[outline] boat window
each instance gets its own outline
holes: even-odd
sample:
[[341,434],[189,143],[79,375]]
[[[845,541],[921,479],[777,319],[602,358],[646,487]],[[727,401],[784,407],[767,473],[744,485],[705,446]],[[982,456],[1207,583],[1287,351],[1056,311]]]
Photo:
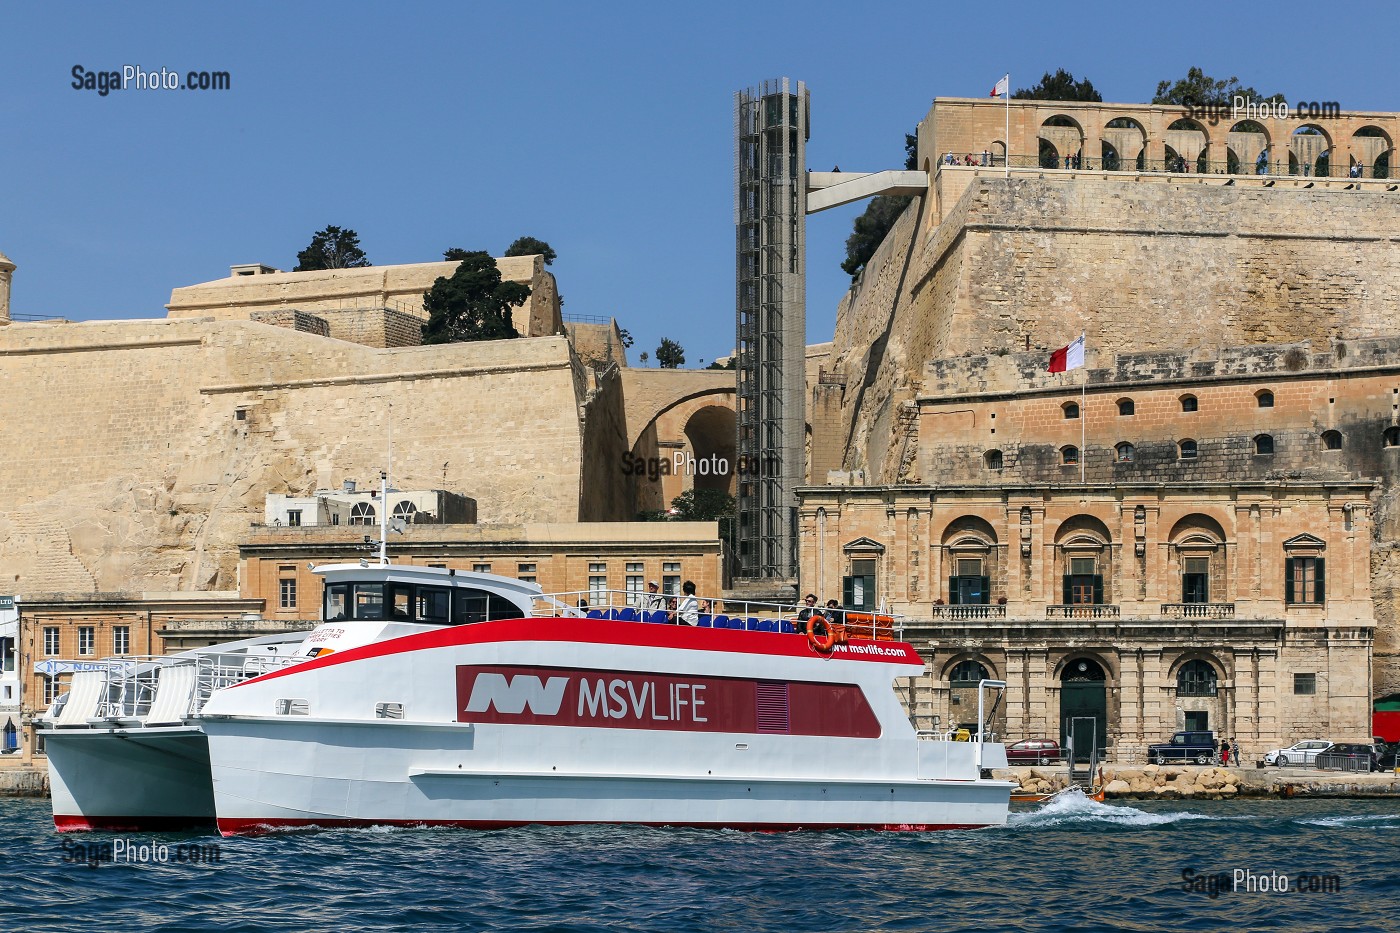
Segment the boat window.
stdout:
[[470,588],[453,589],[452,624],[457,625],[475,623],[485,620],[489,595],[486,591]]
[[382,584],[356,583],[354,587],[354,618],[361,620],[382,620],[384,616],[384,588]]
[[407,621],[412,620],[413,598],[413,587],[409,584],[389,584],[385,587],[390,618],[397,621]]
[[525,614],[517,605],[506,598],[492,593],[490,597],[490,619],[502,619],[524,618]]
[[326,601],[324,615],[325,621],[340,621],[348,618],[350,584],[335,584],[326,587]]
[[444,625],[450,624],[451,590],[444,587],[436,587],[420,586],[417,591],[417,619],[425,623]]

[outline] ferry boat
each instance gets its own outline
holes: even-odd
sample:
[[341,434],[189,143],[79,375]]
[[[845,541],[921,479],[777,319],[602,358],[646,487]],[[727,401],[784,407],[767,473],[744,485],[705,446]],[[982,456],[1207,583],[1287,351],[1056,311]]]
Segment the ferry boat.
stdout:
[[[767,830],[828,829],[927,830],[982,827],[1006,822],[1013,783],[990,779],[990,769],[1007,766],[1003,746],[988,731],[957,742],[952,735],[915,731],[895,691],[896,681],[923,673],[923,662],[889,617],[849,616],[842,625],[798,627],[796,608],[737,604],[679,625],[670,611],[629,607],[629,593],[545,595],[533,584],[487,574],[363,561],[314,568],[325,581],[322,620],[312,631],[252,639],[161,658],[109,659],[75,675],[70,690],[53,705],[41,730],[49,762],[55,825],[60,830],[146,830],[213,821],[226,836],[297,827],[419,826],[502,827],[529,824],[615,823]],[[984,680],[978,704],[997,699],[1005,683]]]

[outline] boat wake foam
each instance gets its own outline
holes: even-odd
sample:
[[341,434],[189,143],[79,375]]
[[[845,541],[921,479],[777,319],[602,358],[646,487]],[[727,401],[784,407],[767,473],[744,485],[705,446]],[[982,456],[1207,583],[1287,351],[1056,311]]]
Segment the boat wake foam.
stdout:
[[1400,829],[1400,814],[1366,814],[1358,815],[1335,816],[1311,819],[1301,819],[1294,821],[1300,824],[1328,828],[1357,828]]
[[1028,812],[1014,812],[1010,814],[1006,828],[1014,830],[1029,830],[1060,827],[1070,824],[1096,823],[1136,827],[1151,827],[1191,820],[1217,821],[1232,818],[1187,812],[1150,812],[1127,806],[1112,805],[1091,800],[1076,787],[1057,795],[1035,810]]

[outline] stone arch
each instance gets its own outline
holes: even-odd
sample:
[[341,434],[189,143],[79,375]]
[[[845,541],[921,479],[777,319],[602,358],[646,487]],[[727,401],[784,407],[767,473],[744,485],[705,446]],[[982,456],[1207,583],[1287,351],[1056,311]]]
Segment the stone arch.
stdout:
[[[1101,133],[1105,149],[1103,156],[1105,170],[1132,170],[1140,167],[1139,163],[1145,152],[1147,137],[1146,130],[1139,121],[1131,117],[1118,117],[1108,121]],[[1110,165],[1108,151],[1111,147],[1118,163],[1116,167]]]
[[1321,126],[1315,123],[1308,123],[1294,129],[1289,138],[1288,145],[1290,156],[1290,174],[1314,175],[1325,176],[1330,162],[1330,154],[1334,148],[1334,142],[1330,134]]
[[1088,761],[1094,747],[1102,755],[1107,743],[1110,720],[1116,716],[1110,705],[1110,685],[1117,682],[1116,672],[1100,652],[1073,650],[1066,653],[1056,666],[1054,673],[1059,685],[1060,746],[1067,748],[1073,743],[1075,761]]
[[1073,159],[1081,156],[1085,138],[1084,130],[1078,121],[1063,113],[1055,113],[1043,119],[1037,137],[1053,149],[1058,160],[1059,165],[1046,165],[1043,157],[1047,149],[1042,145],[1042,167],[1073,167],[1064,164],[1066,159]]
[[[731,495],[737,494],[737,484],[743,482],[734,454],[735,434],[733,374],[728,372],[728,385],[716,386],[713,372],[624,371],[623,375],[630,457],[624,460],[628,482],[629,514],[666,509],[675,497],[692,488],[722,488]],[[709,473],[699,474],[699,459],[713,455],[727,460],[728,473],[723,483]],[[696,467],[689,475],[672,470],[678,456],[687,467],[693,457]]]
[[[977,719],[978,685],[973,676],[984,675],[986,679],[999,679],[997,666],[984,654],[977,652],[961,652],[950,657],[943,666],[940,679],[947,685],[949,701],[948,727],[964,726],[971,727]],[[991,729],[999,734],[1003,732],[1006,712],[1004,705],[998,707],[992,716]]]
[[1175,700],[1178,727],[1194,731],[1211,730],[1221,737],[1230,736],[1231,730],[1226,715],[1225,691],[1221,685],[1229,680],[1229,670],[1212,651],[1204,650],[1190,650],[1182,653],[1168,667],[1165,686]]
[[[694,489],[713,489],[733,495],[736,487],[736,414],[732,407],[710,404],[694,412],[685,422],[684,433],[697,466],[692,480]],[[726,466],[728,471],[715,471],[715,464]]]
[[1115,563],[1111,532],[1103,521],[1091,515],[1080,514],[1071,517],[1060,523],[1054,534],[1054,574],[1060,581],[1060,604],[1068,606],[1090,606],[1112,602],[1112,582],[1114,577]]
[[1263,124],[1253,120],[1242,120],[1231,126],[1226,135],[1227,150],[1234,155],[1236,170],[1231,174],[1246,173],[1266,174],[1259,170],[1261,155],[1267,169],[1268,153],[1272,141],[1267,129]]
[[1390,178],[1390,164],[1393,159],[1394,142],[1390,135],[1378,126],[1368,124],[1357,129],[1350,139],[1351,163],[1360,167],[1361,172],[1360,177],[1369,178]]
[[947,600],[950,605],[986,605],[992,602],[993,582],[1000,579],[1000,566],[1001,558],[996,531],[988,521],[975,515],[965,515],[952,520],[944,529],[940,539],[942,565],[946,570]]
[[992,141],[990,145],[990,149],[993,165],[1006,165],[1006,158],[1007,146],[1004,140],[997,139]]
[[[1165,144],[1185,165],[1188,169],[1195,170],[1198,166],[1200,157],[1205,154],[1211,143],[1209,134],[1203,125],[1194,119],[1183,117],[1171,123],[1165,135]],[[1168,170],[1175,170],[1175,166],[1168,164]]]

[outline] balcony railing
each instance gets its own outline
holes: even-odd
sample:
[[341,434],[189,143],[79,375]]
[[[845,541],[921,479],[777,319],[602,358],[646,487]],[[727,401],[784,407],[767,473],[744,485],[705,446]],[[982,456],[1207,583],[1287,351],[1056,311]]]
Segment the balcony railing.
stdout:
[[977,620],[1004,619],[1006,615],[1006,607],[1002,605],[978,604],[969,605],[933,605],[932,610],[932,618],[936,620],[962,621]]
[[1120,615],[1120,609],[1119,605],[1097,604],[1076,604],[1072,605],[1046,605],[1046,619],[1117,619]]
[[1162,608],[1163,614],[1169,618],[1186,619],[1196,618],[1205,619],[1232,619],[1235,615],[1235,607],[1233,603],[1179,603],[1175,604],[1164,604]]
[[[1319,164],[1296,160],[1239,161],[1232,159],[1225,161],[1186,160],[1179,158],[1130,160],[1062,157],[1042,159],[1035,155],[1012,155],[1010,162],[1012,168],[1031,168],[1134,173],[1164,173],[1185,175],[1302,177],[1313,178],[1390,180],[1394,175],[1386,164],[1353,166],[1326,162]],[[965,154],[955,155],[952,164],[940,159],[939,167],[1005,167],[1004,157],[992,156],[985,165],[980,153],[973,153],[971,163]]]

